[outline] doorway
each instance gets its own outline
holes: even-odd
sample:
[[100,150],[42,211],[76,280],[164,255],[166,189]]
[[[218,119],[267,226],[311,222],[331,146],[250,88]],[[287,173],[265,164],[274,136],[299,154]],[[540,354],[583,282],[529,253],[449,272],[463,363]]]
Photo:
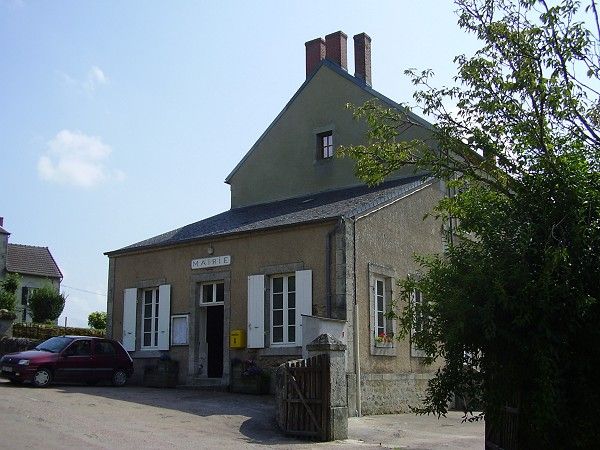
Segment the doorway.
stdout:
[[206,307],[206,332],[207,354],[207,378],[221,378],[223,375],[223,352],[224,330],[224,305],[215,305]]

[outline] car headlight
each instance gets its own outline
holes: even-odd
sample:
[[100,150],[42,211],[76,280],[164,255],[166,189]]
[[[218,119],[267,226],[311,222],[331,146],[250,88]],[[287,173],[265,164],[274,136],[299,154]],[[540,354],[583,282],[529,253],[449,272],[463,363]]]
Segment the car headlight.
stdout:
[[23,366],[28,366],[30,364],[30,360],[24,359],[22,359],[18,361],[18,365]]

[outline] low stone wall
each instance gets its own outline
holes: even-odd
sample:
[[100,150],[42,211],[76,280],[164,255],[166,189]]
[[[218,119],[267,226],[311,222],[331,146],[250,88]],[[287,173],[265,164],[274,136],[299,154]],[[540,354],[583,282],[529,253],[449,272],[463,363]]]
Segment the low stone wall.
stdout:
[[2,356],[9,353],[13,353],[32,349],[40,342],[39,340],[24,338],[2,337],[0,339],[0,356]]
[[364,415],[403,413],[410,412],[409,406],[420,406],[422,397],[424,398],[428,382],[434,374],[404,373],[376,374],[374,373],[361,373],[361,406],[363,416]]

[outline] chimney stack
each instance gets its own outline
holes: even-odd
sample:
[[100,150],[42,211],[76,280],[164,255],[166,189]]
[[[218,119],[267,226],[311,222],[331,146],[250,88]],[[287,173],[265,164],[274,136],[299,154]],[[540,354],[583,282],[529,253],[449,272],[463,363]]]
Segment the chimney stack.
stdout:
[[338,31],[325,36],[326,46],[326,58],[330,61],[338,65],[343,69],[347,71],[347,35],[341,31]]
[[3,222],[4,218],[2,217],[0,217],[0,227],[4,226],[3,225]]
[[355,77],[363,80],[366,85],[372,86],[371,73],[371,38],[364,32],[354,36],[354,45],[355,67]]
[[306,73],[307,79],[317,67],[321,61],[326,58],[326,48],[325,41],[321,38],[317,38],[312,40],[305,43],[306,51]]

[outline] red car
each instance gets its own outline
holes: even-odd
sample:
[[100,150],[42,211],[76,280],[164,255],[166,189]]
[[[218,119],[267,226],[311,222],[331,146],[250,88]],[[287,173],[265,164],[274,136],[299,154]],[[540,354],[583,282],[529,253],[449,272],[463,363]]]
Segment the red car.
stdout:
[[97,383],[102,380],[110,381],[114,386],[122,386],[133,373],[133,362],[129,354],[124,349],[119,342],[108,339],[83,336],[61,336],[50,338],[40,344],[32,350],[4,355],[0,360],[0,376],[16,383],[25,382],[30,382],[37,387],[46,387],[53,381]]

